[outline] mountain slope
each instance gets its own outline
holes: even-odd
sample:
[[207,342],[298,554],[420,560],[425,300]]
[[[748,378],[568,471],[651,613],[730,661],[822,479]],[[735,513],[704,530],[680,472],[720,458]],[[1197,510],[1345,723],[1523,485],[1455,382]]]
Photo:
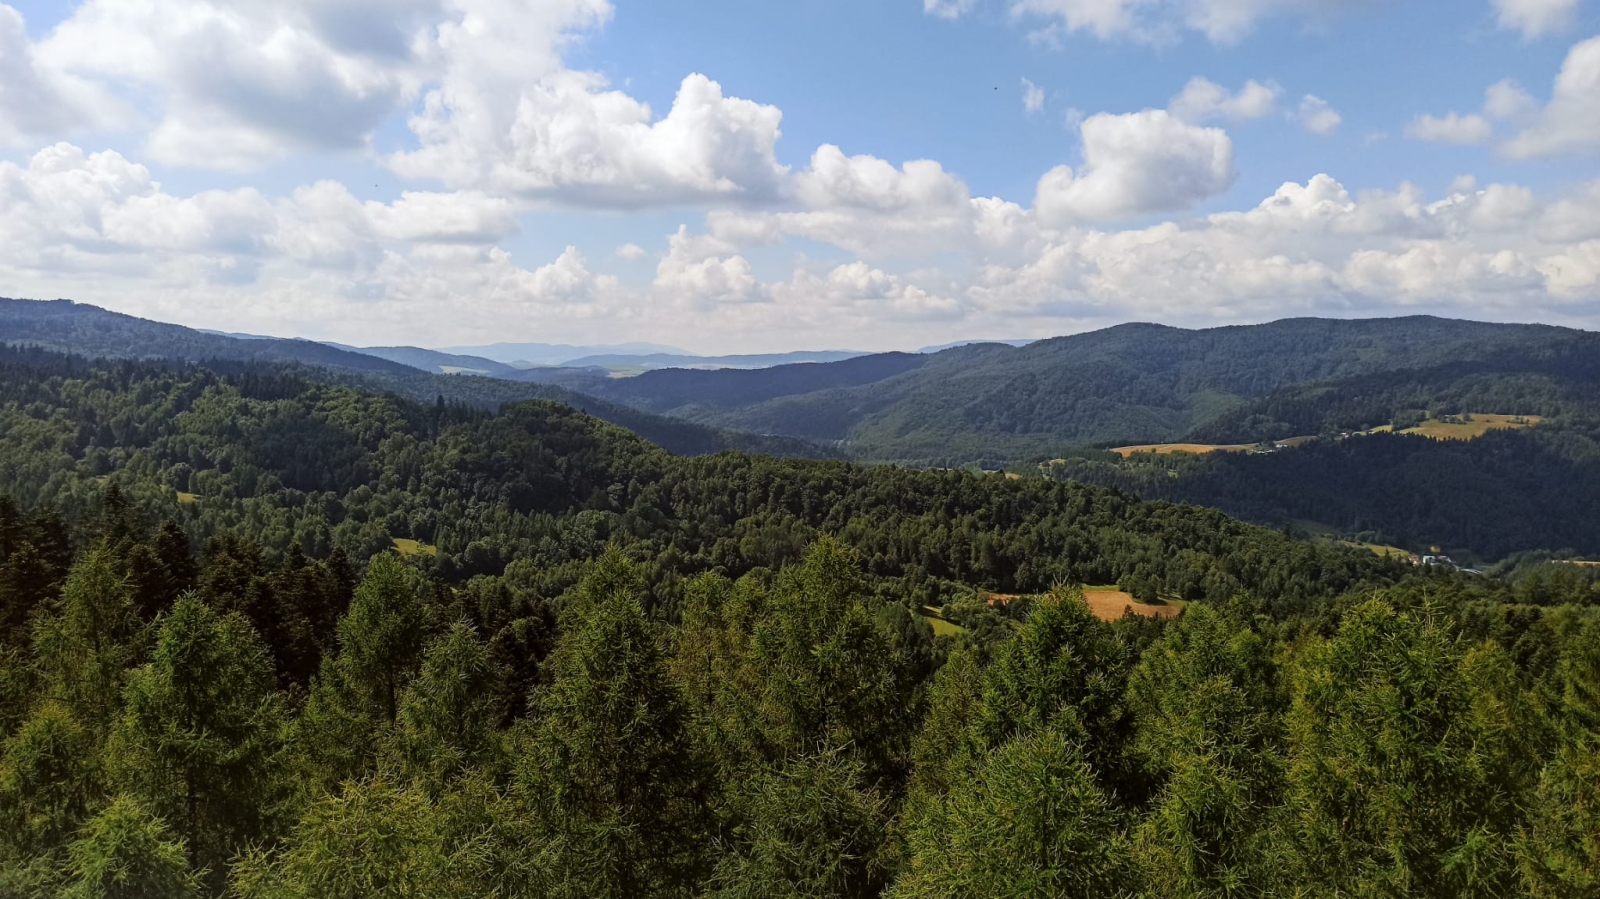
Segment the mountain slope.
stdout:
[[1356,378],[1417,378],[1419,372],[1451,373],[1457,380],[1484,372],[1499,380],[1530,373],[1572,384],[1594,384],[1594,360],[1600,359],[1600,334],[1545,326],[1494,324],[1414,317],[1357,321],[1304,319],[1194,331],[1149,324],[1133,324],[1014,347],[997,344],[967,345],[923,357],[915,364],[875,355],[832,364],[772,369],[760,389],[746,372],[650,372],[635,378],[583,384],[582,389],[640,408],[721,427],[817,440],[841,441],[851,457],[943,465],[1012,460],[1059,452],[1066,447],[1174,441],[1237,417],[1242,428],[1252,404],[1290,388]]
[[119,358],[244,365],[263,363],[305,367],[293,370],[298,376],[366,389],[382,389],[430,403],[437,397],[493,410],[509,404],[537,398],[561,402],[634,432],[676,453],[694,455],[734,450],[797,457],[832,457],[837,453],[795,438],[740,434],[729,430],[661,416],[558,386],[482,377],[436,374],[396,361],[311,341],[268,338],[235,338],[142,319],[71,301],[0,300],[0,344],[31,346],[93,358]]

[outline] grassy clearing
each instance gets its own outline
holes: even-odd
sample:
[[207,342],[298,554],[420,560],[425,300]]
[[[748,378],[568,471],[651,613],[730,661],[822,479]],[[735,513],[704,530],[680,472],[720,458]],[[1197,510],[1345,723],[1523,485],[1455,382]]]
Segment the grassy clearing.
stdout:
[[1257,444],[1215,445],[1188,443],[1170,443],[1166,444],[1137,445],[1113,448],[1110,451],[1126,459],[1137,453],[1153,453],[1159,455],[1181,453],[1204,454],[1214,452],[1245,452],[1255,448]]
[[179,504],[188,505],[195,504],[200,500],[197,494],[178,491],[176,494],[176,499]]
[[944,619],[942,609],[932,606],[925,606],[923,616],[929,623],[936,637],[955,637],[966,632],[966,629]]
[[1381,557],[1391,557],[1407,559],[1412,555],[1407,551],[1390,545],[1357,542],[1340,539],[1339,544],[1348,547],[1367,550]]
[[1440,420],[1431,419],[1414,428],[1407,429],[1401,433],[1426,436],[1436,440],[1473,440],[1493,430],[1510,430],[1531,427],[1540,423],[1543,419],[1539,416],[1508,415],[1479,413],[1468,413],[1461,416],[1450,416]]
[[425,544],[413,539],[405,538],[391,538],[395,548],[401,555],[406,556],[424,555],[431,556],[437,556],[438,551],[436,546]]

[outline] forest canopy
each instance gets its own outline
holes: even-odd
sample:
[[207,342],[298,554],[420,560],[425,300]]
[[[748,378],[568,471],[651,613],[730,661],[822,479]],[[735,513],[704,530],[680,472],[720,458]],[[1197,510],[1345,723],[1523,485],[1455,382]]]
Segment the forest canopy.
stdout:
[[[4,351],[0,366],[0,768],[0,894],[87,897],[525,897],[1600,896],[1600,589],[1578,567],[1532,560],[1508,579],[1474,578],[1244,524],[1219,512],[1076,483],[739,455],[679,457],[568,407],[536,400],[490,411],[310,382],[279,368],[85,362],[38,351]],[[1084,601],[1081,584],[1111,584],[1182,614],[1101,620]],[[934,635],[933,611],[961,626]]]

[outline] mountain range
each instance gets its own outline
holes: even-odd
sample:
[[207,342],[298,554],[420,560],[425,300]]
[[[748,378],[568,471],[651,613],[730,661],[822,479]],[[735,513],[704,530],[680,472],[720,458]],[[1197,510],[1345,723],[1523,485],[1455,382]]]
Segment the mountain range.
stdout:
[[[0,340],[94,357],[160,359],[219,366],[279,365],[314,379],[493,409],[527,399],[554,399],[637,433],[676,453],[694,455],[726,450],[943,468],[980,466],[1119,487],[1149,497],[1211,505],[1260,523],[1342,533],[1413,548],[1438,544],[1469,558],[1498,558],[1537,547],[1600,553],[1600,530],[1588,509],[1600,507],[1600,333],[1538,325],[1507,325],[1417,317],[1364,320],[1291,319],[1260,325],[1190,330],[1140,323],[1028,343],[972,343],[926,353],[880,353],[752,368],[661,367],[624,377],[599,365],[519,367],[488,357],[409,347],[350,348],[294,339],[233,337],[144,320],[69,301],[0,300]],[[1539,426],[1453,442],[1368,432],[1478,412],[1537,417]],[[1325,439],[1279,453],[1122,457],[1103,448],[1141,444],[1249,445],[1320,436]],[[751,364],[782,357],[719,357]]]

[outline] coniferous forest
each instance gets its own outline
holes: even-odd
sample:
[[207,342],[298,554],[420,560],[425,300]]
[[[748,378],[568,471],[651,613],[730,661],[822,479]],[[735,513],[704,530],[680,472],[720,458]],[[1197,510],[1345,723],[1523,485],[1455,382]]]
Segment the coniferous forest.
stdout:
[[[0,896],[91,897],[1118,897],[1600,897],[1600,593],[1590,568],[1535,560],[1493,580],[1406,563],[1241,523],[1219,512],[1071,482],[742,455],[677,456],[566,406],[534,400],[492,411],[313,382],[274,365],[91,362],[34,350],[0,349]],[[1102,621],[1085,605],[1080,586],[1111,584],[1182,614]]]

